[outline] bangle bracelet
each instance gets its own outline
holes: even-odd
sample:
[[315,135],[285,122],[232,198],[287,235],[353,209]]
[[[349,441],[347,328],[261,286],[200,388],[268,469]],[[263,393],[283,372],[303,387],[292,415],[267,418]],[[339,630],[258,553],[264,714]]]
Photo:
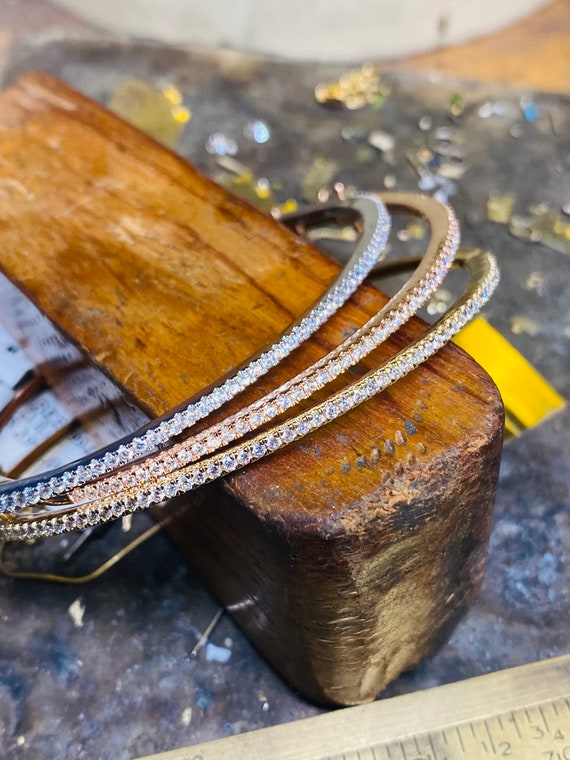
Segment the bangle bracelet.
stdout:
[[396,211],[405,211],[427,218],[431,227],[438,230],[440,234],[432,234],[428,248],[409,279],[382,309],[347,339],[326,355],[290,380],[256,401],[216,424],[145,458],[95,482],[73,490],[70,495],[71,501],[77,503],[118,494],[126,487],[140,481],[147,481],[157,474],[164,475],[213,453],[246,435],[254,432],[275,418],[311,396],[365,357],[403,324],[421,307],[440,284],[451,264],[457,248],[459,235],[457,221],[451,209],[430,198],[405,195],[405,205],[397,205],[386,198],[389,208]]
[[8,483],[0,483],[0,513],[9,512],[65,494],[76,487],[93,481],[151,453],[236,396],[275,366],[312,335],[340,307],[362,282],[384,251],[390,228],[390,218],[382,200],[377,196],[361,195],[335,208],[361,216],[362,235],[355,251],[335,281],[313,307],[287,330],[276,343],[254,357],[215,387],[205,392],[196,400],[192,399],[166,416],[152,422],[150,426],[86,458],[44,474]]
[[498,283],[499,275],[495,258],[488,252],[476,250],[459,255],[457,262],[469,270],[470,280],[464,292],[447,313],[408,346],[376,370],[368,372],[364,377],[309,409],[241,443],[235,444],[201,461],[186,465],[166,475],[153,475],[150,479],[125,488],[119,495],[100,498],[91,502],[59,508],[55,511],[39,506],[14,515],[3,515],[0,521],[0,538],[7,540],[26,540],[40,538],[105,522],[129,513],[150,507],[176,495],[187,492],[243,467],[303,437],[342,415],[378,393],[407,374],[432,355],[465,325],[489,298]]
[[[265,424],[279,414],[308,397],[361,359],[405,322],[425,301],[442,280],[452,261],[459,237],[457,222],[451,210],[431,198],[393,193],[384,197],[391,209],[398,211],[405,210],[430,221],[431,233],[430,245],[412,277],[378,314],[370,320],[350,338],[318,362],[267,396],[220,423],[181,443],[173,443],[166,448],[123,466],[120,470],[98,478],[95,482],[71,489],[70,500],[75,503],[119,493],[128,485],[147,480],[154,474],[166,474],[207,455]],[[311,212],[312,222],[318,222],[322,212]],[[13,509],[23,509],[23,503]]]

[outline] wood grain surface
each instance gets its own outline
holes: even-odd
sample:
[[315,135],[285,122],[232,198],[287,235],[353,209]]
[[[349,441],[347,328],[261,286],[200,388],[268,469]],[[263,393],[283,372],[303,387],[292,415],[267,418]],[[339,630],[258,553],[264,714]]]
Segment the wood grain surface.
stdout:
[[[434,650],[465,611],[481,583],[502,439],[502,406],[496,388],[482,370],[459,349],[452,345],[380,396],[310,437],[187,498],[189,508],[171,532],[260,650],[288,680],[312,699],[346,704],[372,699],[384,684]],[[157,416],[205,387],[275,338],[320,295],[338,271],[337,265],[270,219],[212,183],[185,162],[59,82],[34,73],[20,80],[0,97],[0,266],[84,351],[150,413]],[[311,341],[255,388],[234,403],[240,405],[300,370],[374,313],[386,300],[374,287],[363,287]],[[413,320],[351,373],[354,378],[386,358],[421,331],[421,322]]]

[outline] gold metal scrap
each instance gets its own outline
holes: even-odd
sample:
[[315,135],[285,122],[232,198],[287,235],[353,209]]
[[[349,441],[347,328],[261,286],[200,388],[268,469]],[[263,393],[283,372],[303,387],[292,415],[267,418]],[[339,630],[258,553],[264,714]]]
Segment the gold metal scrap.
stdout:
[[366,64],[359,68],[346,71],[337,81],[326,83],[319,83],[315,89],[315,98],[319,104],[339,107],[351,110],[357,110],[369,106],[381,107],[390,93],[390,86],[382,80],[377,69],[372,64]]

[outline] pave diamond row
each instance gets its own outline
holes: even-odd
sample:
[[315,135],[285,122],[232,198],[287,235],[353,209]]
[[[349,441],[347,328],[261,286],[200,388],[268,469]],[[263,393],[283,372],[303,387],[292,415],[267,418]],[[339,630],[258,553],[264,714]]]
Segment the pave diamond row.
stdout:
[[489,252],[473,251],[460,258],[459,262],[470,270],[470,282],[463,295],[450,310],[421,336],[378,369],[367,373],[364,377],[307,410],[243,442],[234,445],[203,460],[186,465],[168,474],[150,476],[146,470],[134,471],[135,484],[126,487],[118,496],[110,496],[79,505],[55,515],[44,509],[38,514],[5,517],[0,527],[0,538],[8,540],[30,540],[106,522],[129,513],[144,509],[233,472],[303,437],[353,409],[407,374],[435,353],[469,321],[489,298],[498,283],[499,275],[495,259]]
[[407,321],[428,299],[442,282],[454,259],[459,240],[459,225],[451,209],[445,206],[448,222],[447,236],[428,258],[421,259],[424,273],[418,267],[412,276],[381,310],[341,344],[308,368],[260,399],[200,433],[149,456],[143,461],[124,469],[118,473],[74,490],[71,494],[72,502],[82,502],[118,493],[135,480],[134,469],[139,478],[144,471],[146,481],[156,474],[165,475],[213,453],[245,435],[253,432],[314,394],[363,359]]
[[86,463],[79,463],[60,472],[30,481],[22,481],[0,486],[0,514],[10,512],[60,496],[79,486],[96,480],[117,469],[147,456],[232,399],[269,371],[305,341],[339,309],[363,281],[385,250],[390,228],[390,217],[384,204],[377,195],[360,195],[351,200],[350,206],[361,212],[366,226],[372,215],[374,220],[367,237],[357,248],[335,282],[311,310],[282,335],[280,339],[255,359],[227,379],[220,385],[143,433],[124,440],[116,449],[94,456]]

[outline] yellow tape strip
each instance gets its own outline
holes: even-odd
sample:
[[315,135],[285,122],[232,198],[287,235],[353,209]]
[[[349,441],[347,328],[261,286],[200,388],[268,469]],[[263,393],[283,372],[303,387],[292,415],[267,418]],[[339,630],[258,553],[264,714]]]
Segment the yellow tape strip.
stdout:
[[506,419],[505,426],[508,433],[515,435],[539,422],[545,417],[564,406],[566,402],[552,387],[506,339],[480,316],[469,324],[454,338],[454,342],[472,356],[490,375],[498,387],[504,402]]

